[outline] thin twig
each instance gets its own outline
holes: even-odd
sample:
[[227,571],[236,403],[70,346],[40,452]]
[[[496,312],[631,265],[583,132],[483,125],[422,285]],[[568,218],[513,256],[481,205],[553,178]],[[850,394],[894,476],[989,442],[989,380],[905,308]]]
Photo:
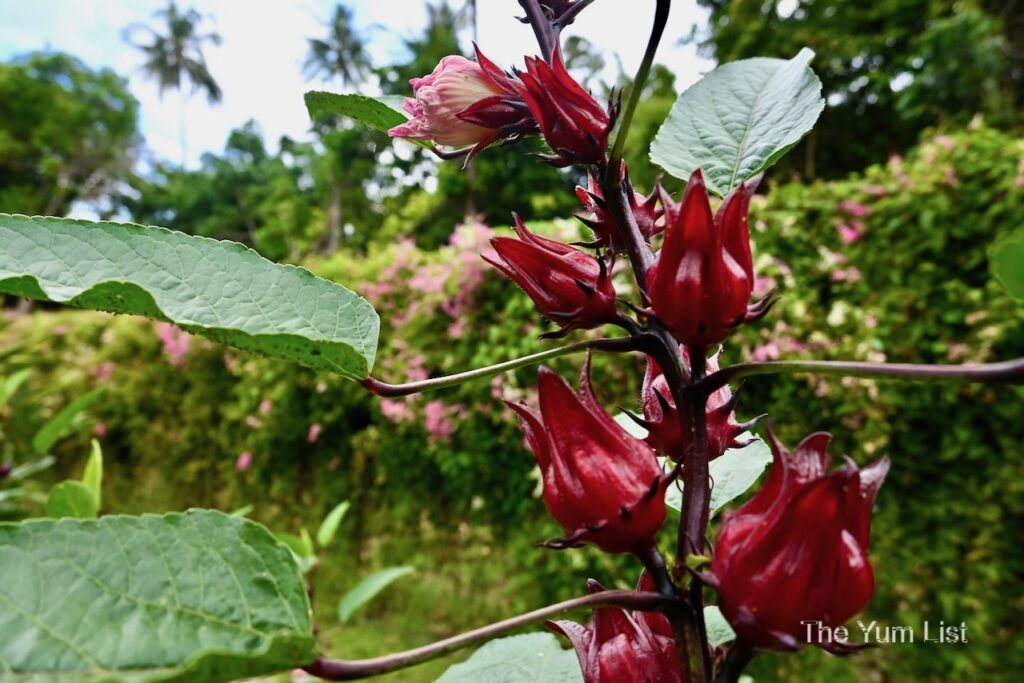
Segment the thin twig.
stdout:
[[617,590],[601,592],[577,598],[552,605],[415,649],[376,658],[361,660],[334,660],[321,657],[304,669],[307,673],[326,680],[339,681],[367,678],[428,661],[532,623],[546,619],[569,610],[615,606],[634,610],[651,611],[660,609],[672,599],[658,593]]
[[586,340],[507,361],[489,366],[455,374],[413,382],[398,384],[390,384],[370,377],[361,381],[362,386],[378,396],[392,398],[455,386],[468,381],[485,378],[522,367],[531,365],[562,356],[586,350],[599,350],[611,352],[625,352],[637,349],[638,342],[629,337],[607,339]]
[[688,391],[707,395],[728,384],[745,377],[760,375],[805,373],[883,379],[919,381],[960,381],[1005,384],[1024,384],[1024,357],[1003,362],[950,365],[913,364],[899,363],[877,363],[853,361],[774,361],[741,363],[723,369],[710,375],[702,381],[689,385]]
[[653,60],[666,25],[672,0],[658,0],[652,29],[646,50],[632,86],[630,94],[621,116],[619,130],[610,157],[610,164],[616,172],[622,157],[626,140],[634,113],[651,68]]

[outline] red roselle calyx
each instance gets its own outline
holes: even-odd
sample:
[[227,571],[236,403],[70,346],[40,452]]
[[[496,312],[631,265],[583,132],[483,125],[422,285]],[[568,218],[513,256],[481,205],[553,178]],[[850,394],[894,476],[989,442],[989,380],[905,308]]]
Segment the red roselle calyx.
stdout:
[[[586,626],[567,620],[548,622],[546,626],[570,639],[578,658],[586,683],[620,683],[628,681],[651,683],[682,683],[676,646],[669,621],[664,614],[657,612],[629,612],[621,608],[609,607],[596,609],[591,622]],[[652,590],[653,584],[644,573],[637,590]],[[591,580],[588,584],[588,592],[595,593],[605,590],[598,582]]]
[[647,286],[652,308],[656,316],[682,344],[704,347],[720,342],[739,324],[758,319],[766,313],[770,305],[769,297],[748,306],[754,285],[753,265],[748,233],[748,207],[757,183],[743,184],[726,197],[716,214],[712,215],[710,203],[701,173],[698,169],[689,179],[681,204],[676,204],[662,189],[661,197],[665,210],[665,236],[662,248],[648,273]]
[[405,99],[405,109],[413,117],[408,121],[389,130],[389,136],[432,141],[438,144],[458,147],[473,146],[470,156],[474,155],[497,140],[517,136],[536,128],[533,118],[513,83],[513,79],[477,50],[477,62],[455,55],[445,56],[430,75],[410,80],[414,93],[414,98]]
[[818,432],[805,438],[791,453],[769,431],[768,438],[774,457],[772,470],[762,489],[723,524],[715,549],[708,582],[718,591],[721,610],[739,636],[755,647],[793,650],[808,642],[835,651],[848,651],[852,646],[841,642],[817,642],[820,627],[836,628],[865,608],[874,593],[874,575],[867,555],[872,504],[890,466],[886,457],[861,470],[851,461],[833,473],[826,474],[831,459],[825,451],[832,436]]
[[566,70],[560,52],[556,49],[551,65],[537,57],[526,57],[526,71],[519,73],[518,91],[536,120],[541,132],[555,154],[541,157],[558,167],[573,164],[598,164],[603,160],[614,117],[587,92]]
[[[641,394],[641,401],[644,419],[628,414],[648,431],[647,442],[659,452],[678,462],[682,461],[691,441],[688,434],[684,433],[679,413],[666,379],[656,361],[648,355],[647,367]],[[752,428],[762,416],[745,423],[736,422],[735,407],[738,396],[733,394],[727,386],[723,386],[708,397],[706,404],[706,421],[708,452],[709,459],[717,458],[730,448],[739,448],[750,444],[750,440],[741,441],[738,437]],[[706,360],[706,372],[711,373],[719,371],[718,358],[721,348]],[[681,351],[685,369],[689,367],[688,352],[684,347]]]
[[[594,231],[596,239],[594,244],[589,246],[604,246],[620,252],[621,247],[617,242],[619,227],[609,212],[599,184],[592,174],[588,174],[588,187],[576,186],[576,194],[589,216],[577,216],[582,222]],[[647,241],[664,229],[664,223],[659,221],[665,212],[659,207],[657,189],[646,197],[639,193],[635,192],[630,182],[626,166],[623,161],[621,168],[624,189],[629,200],[629,208],[633,215],[640,232]]]
[[615,320],[618,316],[611,276],[606,262],[569,245],[539,236],[529,231],[518,216],[514,214],[515,228],[518,238],[498,237],[490,239],[497,258],[482,257],[524,290],[542,314],[562,327],[561,332],[545,336],[561,336],[573,329],[596,327]]
[[578,395],[564,380],[547,368],[541,368],[539,375],[539,412],[521,403],[506,403],[518,414],[520,427],[542,470],[545,502],[550,513],[566,531],[568,537],[547,542],[546,546],[560,549],[590,543],[609,553],[631,552],[641,554],[652,548],[655,535],[665,518],[664,492],[670,480],[661,470],[654,452],[642,441],[628,434],[603,408],[594,395],[589,376],[589,358],[581,377],[581,391]]

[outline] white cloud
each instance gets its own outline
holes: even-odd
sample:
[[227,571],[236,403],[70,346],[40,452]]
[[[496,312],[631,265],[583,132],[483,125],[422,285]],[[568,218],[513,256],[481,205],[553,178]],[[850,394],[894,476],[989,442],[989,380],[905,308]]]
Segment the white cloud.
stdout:
[[[221,47],[207,46],[206,55],[211,72],[224,90],[223,103],[211,108],[201,94],[190,99],[185,110],[190,165],[194,165],[202,152],[221,150],[230,130],[253,118],[258,122],[271,146],[284,134],[302,139],[310,126],[301,95],[307,90],[329,84],[305,82],[301,73],[308,37],[321,35],[334,7],[330,0],[300,0],[296,2],[254,2],[242,0],[178,0],[181,7],[192,6],[212,18],[212,25],[224,37]],[[142,56],[121,39],[122,28],[131,23],[153,23],[152,13],[164,6],[163,0],[0,0],[0,60],[34,49],[59,49],[77,55],[92,66],[108,66],[130,77],[130,88],[142,105],[141,129],[151,151],[159,158],[180,161],[179,126],[180,107],[177,93],[168,92],[161,99],[154,84],[137,70]],[[583,12],[568,32],[579,34],[611,53],[618,53],[627,72],[635,71],[643,54],[654,8],[654,1],[599,0]],[[418,35],[427,19],[423,0],[353,0],[357,25],[369,30],[371,55],[381,64],[402,57],[402,39]],[[512,18],[522,12],[515,0],[481,0],[478,4],[479,42],[490,58],[505,66],[521,65],[523,54],[533,54],[537,49],[530,29]],[[697,56],[694,46],[679,47],[675,42],[695,24],[707,20],[694,0],[676,1],[658,58],[675,71],[681,88],[694,82],[713,65]]]

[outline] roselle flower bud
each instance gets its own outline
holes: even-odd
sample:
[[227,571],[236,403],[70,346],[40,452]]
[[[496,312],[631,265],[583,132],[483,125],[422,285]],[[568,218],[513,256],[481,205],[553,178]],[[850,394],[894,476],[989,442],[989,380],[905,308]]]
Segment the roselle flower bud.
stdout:
[[404,107],[413,118],[389,130],[389,136],[432,141],[438,144],[459,147],[474,146],[471,156],[497,140],[534,129],[535,125],[528,109],[513,85],[513,80],[477,50],[477,63],[457,55],[445,56],[429,76],[411,79],[415,98],[406,99]]
[[832,436],[818,432],[805,438],[791,453],[769,431],[769,441],[775,461],[763,488],[723,524],[716,546],[708,581],[718,591],[721,610],[739,636],[755,647],[792,650],[810,641],[826,649],[848,651],[850,644],[815,642],[817,630],[807,625],[836,628],[865,608],[874,593],[874,577],[867,553],[872,504],[891,464],[886,457],[861,470],[851,461],[833,473],[826,474],[831,460],[825,450]]
[[[617,251],[621,250],[617,240],[619,230],[615,220],[610,214],[599,185],[592,174],[588,174],[588,187],[576,186],[576,193],[589,216],[576,216],[595,233],[596,241],[589,246],[605,246]],[[658,198],[656,190],[646,197],[639,193],[635,192],[630,182],[626,166],[623,161],[621,168],[623,183],[629,202],[629,208],[643,237],[648,241],[665,228],[663,222],[659,222],[664,212],[658,205]]]
[[550,513],[566,531],[568,537],[547,542],[546,546],[560,549],[590,543],[609,553],[631,552],[640,553],[649,549],[665,517],[664,492],[670,480],[661,470],[654,452],[642,441],[630,435],[604,410],[595,397],[590,380],[588,359],[581,378],[581,391],[578,395],[562,378],[546,368],[541,368],[539,375],[539,412],[523,404],[507,403],[518,414],[520,428],[542,471],[545,504]]
[[770,307],[770,298],[748,307],[754,284],[753,266],[748,233],[748,205],[757,183],[741,185],[726,197],[717,213],[713,216],[701,172],[697,169],[690,178],[681,204],[675,204],[663,190],[661,196],[665,211],[665,236],[662,248],[648,273],[647,282],[651,306],[656,316],[683,344],[703,347],[720,342],[739,324],[761,318]]
[[566,166],[572,164],[597,164],[603,161],[609,134],[614,122],[613,117],[567,72],[560,54],[556,49],[551,65],[539,58],[526,57],[526,72],[518,73],[520,81],[518,91],[536,120],[541,132],[555,154],[542,156],[545,160],[557,166]]
[[[679,413],[667,381],[656,361],[647,356],[647,367],[641,394],[641,401],[644,419],[629,415],[648,431],[647,444],[676,461],[681,461],[691,442],[689,435],[683,431]],[[751,444],[750,439],[741,441],[738,437],[752,428],[762,416],[745,423],[737,422],[734,411],[738,395],[734,395],[726,385],[708,396],[706,404],[706,427],[709,458],[717,458],[730,448],[739,448]],[[708,374],[719,371],[718,357],[721,352],[721,347],[704,362]],[[681,351],[685,369],[689,367],[688,353],[683,347]]]
[[[579,661],[585,683],[619,683],[630,681],[649,683],[682,683],[677,649],[668,619],[659,612],[628,612],[620,607],[595,608],[591,622],[586,626],[567,620],[547,622],[548,628],[568,638],[572,644]],[[590,594],[606,590],[598,582],[591,580],[587,583]],[[650,590],[654,587],[646,578],[646,572],[637,590]]]
[[574,329],[597,327],[618,318],[611,276],[605,261],[568,245],[536,235],[528,230],[518,215],[514,215],[516,232],[519,239],[504,237],[491,238],[491,243],[496,253],[496,258],[482,257],[524,290],[542,314],[562,327],[561,332],[545,335],[549,337],[562,336]]

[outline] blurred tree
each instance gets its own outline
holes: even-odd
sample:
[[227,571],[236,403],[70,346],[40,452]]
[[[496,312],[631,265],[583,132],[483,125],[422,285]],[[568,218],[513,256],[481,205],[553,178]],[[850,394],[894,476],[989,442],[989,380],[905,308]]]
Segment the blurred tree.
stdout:
[[338,78],[343,86],[355,86],[363,81],[371,67],[371,60],[362,37],[355,27],[353,11],[340,4],[335,7],[333,16],[327,27],[327,35],[323,38],[310,38],[308,54],[303,68],[305,76],[310,79],[323,76],[330,80]]
[[[355,233],[360,218],[365,218],[370,206],[365,190],[367,180],[376,173],[376,152],[385,137],[340,117],[327,117],[314,123],[314,129],[323,147],[323,156],[316,164],[320,186],[327,189],[327,207],[324,216],[324,233],[317,248],[326,253],[331,253],[339,247],[344,236],[351,243],[366,243],[366,232]],[[373,66],[363,37],[355,25],[353,11],[339,4],[327,26],[327,37],[309,39],[309,52],[303,69],[307,78],[325,77],[329,80],[338,79],[344,87],[355,87],[363,83]]]
[[[161,97],[166,89],[176,89],[181,99],[180,122],[180,137],[183,166],[187,160],[187,142],[185,122],[185,105],[189,96],[200,90],[205,92],[209,103],[218,103],[222,98],[222,91],[207,67],[203,53],[204,43],[219,45],[222,39],[216,32],[200,33],[200,27],[205,17],[193,9],[181,12],[172,0],[167,7],[154,13],[154,17],[163,18],[166,23],[166,34],[162,34],[147,26],[136,24],[126,27],[123,34],[124,40],[144,52],[146,60],[141,67],[146,74],[157,81]],[[133,36],[140,32],[147,33],[144,43],[133,40]],[[191,89],[187,94],[184,88],[184,81],[191,83]]]
[[30,214],[65,215],[77,201],[90,203],[101,216],[109,217],[116,208],[117,185],[129,177],[137,142],[138,103],[128,91],[126,80],[107,69],[92,71],[75,58],[63,53],[34,53],[0,65],[0,211]]
[[274,259],[296,258],[308,250],[319,229],[320,208],[315,176],[315,166],[319,157],[310,144],[298,144],[284,137],[281,142],[281,151],[277,156],[268,153],[256,123],[251,121],[230,133],[223,155],[203,154],[199,170],[190,170],[159,164],[150,178],[136,181],[134,196],[126,199],[125,204],[136,222],[169,226],[187,233],[223,239],[231,239],[251,245],[267,257]]
[[721,62],[757,56],[792,57],[805,45],[818,53],[813,66],[821,78],[829,106],[815,132],[801,144],[802,150],[786,158],[782,170],[812,178],[820,174],[836,176],[884,159],[888,154],[902,152],[915,143],[922,128],[938,124],[960,125],[979,112],[995,124],[1007,124],[1017,116],[1012,107],[1013,94],[1021,83],[1013,84],[1001,22],[971,0],[883,0],[867,3],[821,0],[697,0],[710,11],[710,25],[702,44]]

